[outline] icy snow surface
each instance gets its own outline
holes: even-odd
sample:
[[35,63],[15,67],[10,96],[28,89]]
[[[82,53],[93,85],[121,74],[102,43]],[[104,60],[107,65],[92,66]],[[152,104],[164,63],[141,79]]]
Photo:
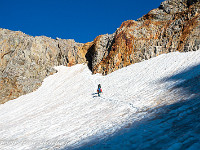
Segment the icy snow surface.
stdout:
[[[190,149],[200,149],[200,107],[199,93],[200,67],[200,51],[195,52],[179,53],[179,52],[164,54],[154,58],[124,68],[105,76],[97,74],[93,76],[86,65],[76,65],[72,67],[67,67],[61,66],[55,67],[59,72],[45,79],[41,87],[36,91],[8,102],[0,106],[0,149],[5,150],[12,150],[67,149],[170,149]],[[96,93],[97,85],[101,83],[103,92],[99,98]]]

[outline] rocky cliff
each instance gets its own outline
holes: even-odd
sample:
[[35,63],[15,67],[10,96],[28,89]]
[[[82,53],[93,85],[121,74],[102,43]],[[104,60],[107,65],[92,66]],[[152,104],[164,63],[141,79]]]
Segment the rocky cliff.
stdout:
[[32,92],[40,86],[44,78],[56,72],[56,70],[52,67],[60,65],[70,66],[79,63],[85,63],[85,54],[84,56],[82,50],[80,47],[84,44],[77,43],[73,40],[67,40],[59,39],[55,40],[44,36],[36,37],[29,36],[21,32],[17,32],[4,29],[0,29],[0,90],[0,103],[3,103],[11,99],[17,98],[18,96]]
[[110,35],[102,35],[97,37],[93,42],[89,48],[86,59],[90,61],[89,65],[93,73],[101,73],[105,75],[114,71],[118,69],[129,65],[135,63],[154,57],[161,54],[176,51],[191,51],[200,49],[200,0],[168,0],[161,3],[160,8],[154,9],[144,16],[136,21],[130,20],[123,22],[121,26],[117,30],[114,34]]
[[161,54],[176,51],[192,51],[200,49],[200,0],[168,0],[161,3],[160,7],[151,11],[136,21],[130,20],[123,22],[121,26],[117,29],[115,33],[98,36],[93,42],[89,42],[85,44],[76,43],[74,40],[52,39],[44,36],[36,37],[29,36],[21,32],[17,32],[4,29],[0,29],[0,103],[3,103],[7,101],[18,97],[18,96],[32,92],[40,86],[44,78],[56,72],[54,66],[62,65],[69,66],[80,63],[87,63],[93,73],[101,73],[105,75],[123,67],[154,57]]

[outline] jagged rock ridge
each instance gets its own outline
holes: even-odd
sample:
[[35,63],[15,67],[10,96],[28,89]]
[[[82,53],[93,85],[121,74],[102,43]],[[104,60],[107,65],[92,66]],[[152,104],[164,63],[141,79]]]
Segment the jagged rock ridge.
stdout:
[[130,20],[123,22],[121,26],[117,30],[114,34],[110,35],[103,35],[99,36],[95,39],[91,45],[88,50],[89,59],[92,72],[95,73],[101,73],[105,75],[123,67],[154,57],[161,54],[176,51],[189,51],[198,50],[200,47],[200,0],[168,0],[161,3],[160,7],[151,11],[136,21]]
[[45,77],[52,74],[57,71],[52,67],[60,65],[70,66],[79,63],[85,63],[85,56],[83,56],[80,47],[84,44],[77,43],[73,40],[67,40],[59,39],[55,40],[44,36],[35,37],[29,36],[23,33],[18,31],[19,32],[12,31],[5,29],[0,29],[0,51],[1,49],[0,58],[0,103],[3,103],[11,99],[17,98],[18,96],[32,92],[40,86]]

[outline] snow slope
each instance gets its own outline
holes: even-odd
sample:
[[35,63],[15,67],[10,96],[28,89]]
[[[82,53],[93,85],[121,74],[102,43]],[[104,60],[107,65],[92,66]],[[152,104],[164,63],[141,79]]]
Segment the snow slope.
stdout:
[[[174,119],[166,125],[166,117],[173,118],[178,118],[177,113],[186,116],[193,111],[194,115],[200,115],[199,111],[199,98],[200,54],[199,50],[194,52],[180,53],[178,52],[166,54],[132,65],[114,72],[106,76],[96,75],[92,75],[86,65],[78,65],[71,67],[66,67],[62,66],[56,67],[57,73],[45,79],[42,85],[37,91],[20,97],[12,101],[10,101],[0,106],[0,149],[5,150],[15,149],[19,150],[60,149],[71,149],[75,148],[82,149],[122,149],[122,147],[144,149],[154,144],[160,140],[167,140],[165,143],[165,148],[173,149],[175,148],[180,149],[182,145],[188,138],[183,139],[182,142],[168,142],[169,138],[173,141],[178,137],[163,137],[156,139],[156,133],[165,134],[174,126]],[[199,140],[200,134],[199,130],[194,133],[192,128],[190,134],[196,139],[190,144],[186,148],[197,148]],[[96,91],[98,83],[102,84],[103,93],[100,98],[97,96]],[[167,108],[169,116],[160,113]],[[194,127],[200,128],[198,119]],[[149,137],[142,136],[146,130],[150,132],[145,134]],[[186,102],[195,99],[192,104]],[[146,140],[150,137],[156,140]],[[195,116],[190,118],[198,118],[199,116]],[[139,142],[132,139],[140,139]],[[162,148],[162,144],[160,144],[159,150]],[[124,131],[125,127],[130,130]],[[145,143],[142,148],[141,143]],[[182,122],[186,124],[187,120]]]

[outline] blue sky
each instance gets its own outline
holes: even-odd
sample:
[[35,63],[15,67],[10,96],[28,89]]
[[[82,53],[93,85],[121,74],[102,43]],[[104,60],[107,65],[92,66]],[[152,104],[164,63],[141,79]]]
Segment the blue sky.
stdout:
[[76,42],[84,43],[88,42],[93,41],[95,37],[101,34],[111,33],[115,32],[117,28],[121,25],[121,23],[127,20],[135,20],[141,17],[148,12],[153,9],[158,7],[163,0],[155,0],[151,1],[147,0],[136,0],[138,1],[130,0],[0,0],[0,28],[4,28],[16,31],[21,31],[29,35],[36,36],[44,35],[49,37],[54,38],[58,37],[64,39],[75,39]]

